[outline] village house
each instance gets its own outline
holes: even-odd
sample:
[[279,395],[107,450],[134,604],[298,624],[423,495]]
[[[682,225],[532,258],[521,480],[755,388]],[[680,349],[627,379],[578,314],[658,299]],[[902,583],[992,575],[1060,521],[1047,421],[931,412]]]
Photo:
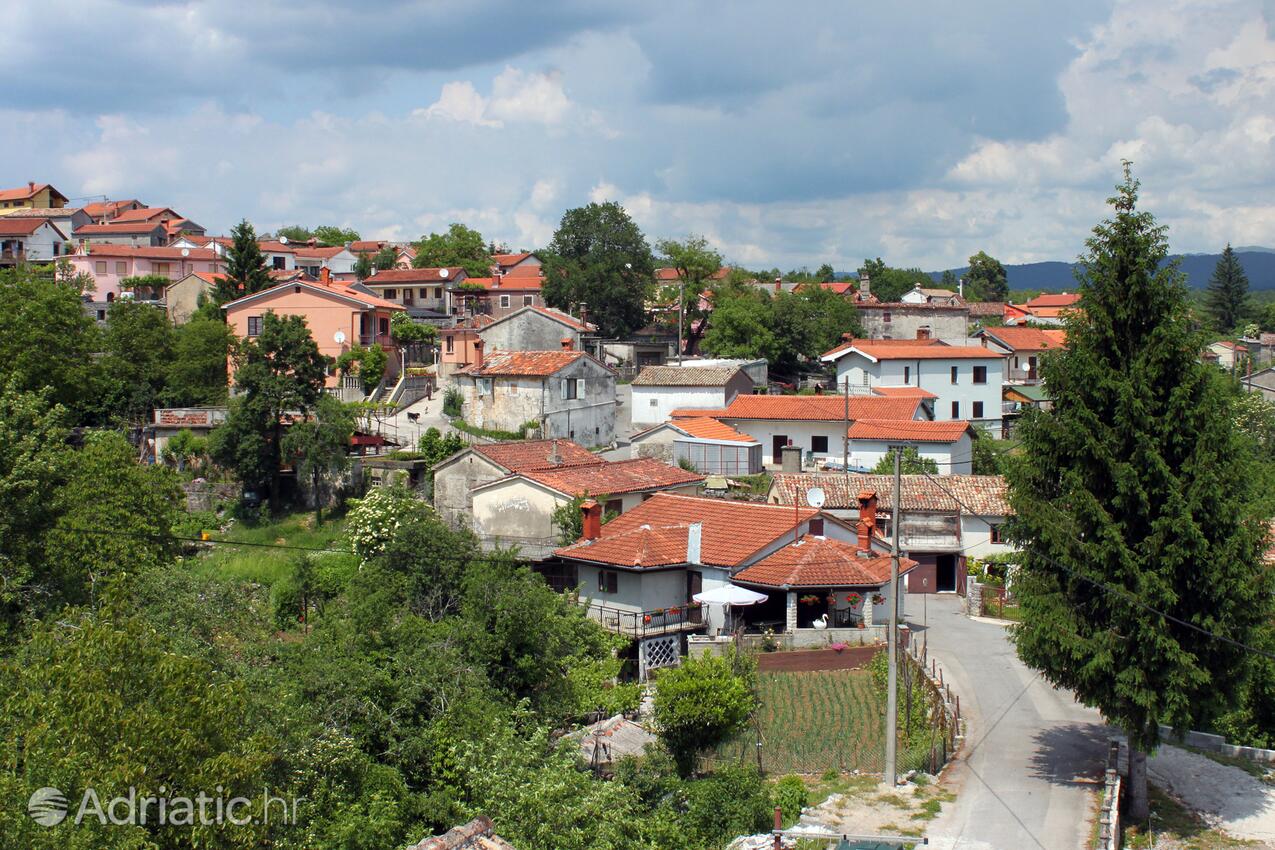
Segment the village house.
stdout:
[[480,428],[516,433],[528,426],[536,428],[543,437],[575,440],[588,447],[608,445],[614,441],[616,413],[615,373],[592,356],[567,345],[558,350],[510,352],[497,350],[487,354],[480,339],[475,344],[476,362],[456,372],[454,377],[463,397],[465,422]]
[[553,439],[474,444],[434,465],[433,496],[434,508],[443,520],[456,529],[471,527],[473,511],[472,495],[475,488],[511,475],[527,472],[603,464],[605,460],[574,441]]
[[0,190],[0,211],[22,207],[33,208],[63,208],[69,199],[49,184],[38,184],[30,181],[26,187],[12,189]]
[[559,348],[569,342],[570,348],[583,350],[583,335],[597,331],[596,327],[564,312],[547,307],[529,306],[520,308],[498,319],[489,315],[479,314],[459,321],[451,327],[442,329],[439,333],[440,340],[439,375],[445,378],[460,369],[474,364],[477,359],[476,345],[480,340],[485,351],[538,351]]
[[1004,354],[980,345],[952,345],[924,338],[911,340],[883,340],[851,339],[824,354],[821,361],[836,363],[837,386],[849,384],[850,392],[864,392],[880,387],[913,387],[934,394],[934,418],[940,420],[969,420],[998,438],[1002,432],[1002,381]]
[[1023,325],[1028,324],[1062,326],[1068,314],[1078,309],[1081,297],[1078,293],[1044,293],[1020,305],[1010,303],[1005,306],[1004,321],[1005,325]]
[[865,337],[872,340],[915,339],[919,336],[936,339],[962,339],[968,336],[970,328],[970,307],[966,304],[951,304],[884,302],[873,301],[858,304],[858,313]]
[[211,250],[169,247],[136,247],[124,245],[102,244],[86,246],[66,258],[77,272],[91,275],[96,283],[95,301],[110,303],[122,292],[121,282],[127,278],[156,275],[176,282],[194,271],[214,273],[224,270],[224,260]]
[[492,277],[480,278],[467,277],[458,282],[454,281],[448,283],[450,310],[455,315],[485,314],[497,318],[526,306],[544,306],[542,294],[542,278],[537,274],[526,273],[506,274],[497,269]]
[[334,280],[345,282],[354,282],[354,267],[358,257],[342,246],[319,246],[313,239],[306,243],[295,243],[294,267],[301,270],[311,277],[317,279],[323,269],[327,269]]
[[164,294],[165,306],[170,320],[175,325],[184,324],[190,320],[202,300],[208,301],[213,298],[217,282],[225,278],[224,273],[193,272],[168,286]]
[[93,223],[91,219],[82,208],[74,207],[47,208],[31,207],[16,207],[8,209],[0,209],[0,216],[16,219],[30,218],[47,220],[67,237],[65,251],[69,253],[75,231],[82,226]]
[[1202,359],[1228,371],[1232,370],[1238,367],[1247,354],[1247,348],[1230,340],[1220,340],[1209,344],[1202,355]]
[[[318,282],[297,280],[276,285],[222,305],[227,321],[237,337],[252,339],[260,334],[264,314],[270,311],[280,316],[296,315],[303,317],[321,354],[335,360],[356,345],[368,346],[379,345],[388,355],[387,377],[393,376],[399,369],[398,351],[390,336],[391,317],[403,307],[332,281],[326,270]],[[332,369],[327,380],[327,386],[336,387],[339,381],[338,373]]]
[[66,235],[48,219],[36,217],[18,217],[6,215],[0,217],[0,267],[13,266],[25,263],[48,263],[64,255],[69,245]]
[[515,252],[513,253],[497,253],[492,256],[493,268],[493,275],[497,273],[506,276],[521,276],[542,277],[542,260],[535,254],[531,252]]
[[[925,475],[903,475],[902,480],[903,503],[900,518],[900,551],[919,566],[907,576],[905,586],[908,593],[965,593],[968,559],[1014,551],[1002,538],[1002,529],[1011,513],[1006,482],[1002,476],[951,475],[937,480]],[[807,494],[817,486],[824,495],[823,511],[846,522],[863,516],[860,494],[868,490],[875,494],[877,513],[875,533],[889,542],[892,534],[891,515],[894,508],[893,475],[835,474],[823,474],[775,475],[766,499],[770,504],[801,508],[807,506]]]
[[111,220],[121,213],[147,207],[140,200],[134,199],[93,202],[84,205],[83,210],[91,218],[94,223],[103,224]]
[[83,225],[74,232],[75,239],[82,245],[98,245],[105,244],[124,245],[136,247],[161,247],[166,245],[169,240],[167,229],[162,223],[151,221],[135,221],[130,222]]
[[761,473],[764,469],[763,447],[761,442],[714,418],[699,416],[673,419],[640,432],[631,438],[631,451],[635,457],[651,457],[670,463],[688,463],[697,471],[710,475],[742,476]]
[[517,548],[522,557],[537,561],[547,559],[560,544],[560,530],[554,522],[553,511],[579,497],[595,497],[603,506],[604,516],[621,515],[637,506],[657,492],[671,492],[695,495],[705,476],[648,458],[523,471],[471,488],[472,529],[482,544],[489,548]]
[[811,396],[791,395],[739,395],[722,411],[674,411],[685,416],[708,415],[760,443],[773,466],[782,465],[784,446],[800,448],[803,466],[813,466],[830,459],[841,461],[844,452],[847,425],[859,419],[930,419],[933,415],[929,407],[931,400],[919,393],[904,395],[852,395],[848,398],[836,395]]
[[349,251],[357,257],[367,256],[372,259],[385,248],[389,248],[395,252],[395,260],[394,269],[410,269],[416,254],[415,248],[409,243],[401,243],[382,240],[357,240],[350,243],[347,247]]
[[954,291],[938,288],[923,288],[918,281],[912,289],[900,296],[900,302],[907,304],[914,304],[945,306],[962,306],[966,304],[965,300],[962,295]]
[[[748,610],[744,619],[754,631],[767,628],[786,635],[793,646],[836,639],[872,643],[882,632],[871,627],[889,607],[886,599],[876,600],[886,588],[875,559],[885,553],[880,540],[817,509],[657,493],[635,508],[603,525],[603,506],[594,499],[583,503],[584,529],[580,542],[556,550],[564,565],[564,583],[580,587],[580,602],[603,628],[635,638],[632,648],[641,679],[652,669],[675,665],[686,650],[688,633],[703,631],[710,637],[741,624],[738,617],[728,618],[725,606],[697,603],[695,595],[741,584],[748,575],[771,599]],[[795,564],[803,564],[804,581],[816,582],[822,606],[799,606],[796,587],[768,583],[784,566],[791,575]],[[844,627],[814,628],[814,621],[822,616],[824,624],[844,623]]]
[[1254,368],[1263,368],[1275,362],[1275,333],[1259,333],[1256,337],[1250,338],[1246,337],[1239,340],[1247,349],[1247,355]]
[[451,303],[448,286],[464,281],[467,275],[462,267],[440,268],[411,268],[374,271],[371,277],[364,279],[360,284],[386,300],[400,302],[414,320],[441,326],[451,322]]
[[921,459],[934,461],[940,475],[963,475],[972,473],[972,451],[973,426],[965,420],[933,421],[860,419],[851,424],[848,430],[849,442],[849,466],[852,471],[870,472],[896,448],[915,448]]
[[751,394],[754,387],[753,381],[743,370],[736,367],[685,366],[644,366],[632,382],[631,423],[635,426],[653,425],[667,421],[673,410],[681,408],[723,409],[741,394]]
[[1004,326],[981,329],[974,334],[987,348],[1004,356],[1003,383],[1008,384],[1035,384],[1040,381],[1039,370],[1039,358],[1044,352],[1063,348],[1066,342],[1066,331],[1062,329],[1045,329],[1023,326]]

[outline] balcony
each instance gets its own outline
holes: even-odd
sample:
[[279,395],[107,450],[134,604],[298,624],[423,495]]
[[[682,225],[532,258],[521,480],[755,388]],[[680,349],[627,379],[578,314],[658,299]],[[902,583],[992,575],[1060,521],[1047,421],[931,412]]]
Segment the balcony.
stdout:
[[19,263],[26,262],[27,258],[25,250],[21,248],[5,248],[0,250],[0,262],[11,263]]
[[387,349],[393,349],[394,345],[390,334],[361,334],[359,338],[360,345],[367,347],[374,344],[378,344]]
[[593,603],[586,608],[588,617],[608,631],[638,639],[686,631],[694,631],[703,627],[703,608],[686,606],[638,611],[617,608]]

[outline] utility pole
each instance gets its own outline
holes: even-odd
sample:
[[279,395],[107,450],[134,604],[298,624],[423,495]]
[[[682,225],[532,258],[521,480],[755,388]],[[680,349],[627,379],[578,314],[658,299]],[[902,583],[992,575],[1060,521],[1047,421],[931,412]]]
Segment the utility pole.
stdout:
[[843,473],[845,476],[847,484],[847,494],[849,491],[849,471],[848,467],[849,445],[848,429],[850,420],[849,413],[849,373],[847,372],[844,384],[844,410],[843,433]]
[[892,528],[892,549],[890,591],[890,607],[888,642],[888,669],[885,766],[884,784],[891,789],[895,787],[897,779],[896,757],[897,743],[897,673],[898,651],[897,641],[899,594],[898,584],[900,559],[899,540],[900,517],[903,501],[901,491],[901,447],[895,447],[894,452],[894,470]]
[[679,302],[678,306],[679,310],[678,340],[677,363],[681,367],[684,346],[683,341],[684,309],[685,305],[684,298],[684,288],[685,282],[684,278],[679,273]]

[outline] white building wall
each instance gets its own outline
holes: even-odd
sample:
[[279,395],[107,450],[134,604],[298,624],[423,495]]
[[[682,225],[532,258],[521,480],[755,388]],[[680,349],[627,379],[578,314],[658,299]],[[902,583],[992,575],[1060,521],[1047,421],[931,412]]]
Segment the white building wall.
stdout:
[[22,239],[28,261],[40,261],[53,259],[60,253],[63,240],[51,225],[44,223],[39,226],[31,235]]
[[921,458],[934,460],[938,466],[940,475],[959,474],[972,474],[972,450],[970,437],[966,433],[957,442],[948,444],[941,443],[873,440],[856,439],[851,441],[850,465],[871,470],[890,453],[890,446],[899,445],[916,448]]
[[[974,422],[998,437],[1002,435],[1001,418],[1002,387],[1004,370],[1003,358],[991,353],[985,358],[885,360],[874,363],[862,354],[852,352],[836,360],[838,384],[849,378],[851,385],[882,386],[913,386],[935,393],[934,417],[937,421],[964,419]],[[977,365],[986,368],[986,382],[979,384],[974,383],[974,369]],[[957,382],[951,380],[951,369],[955,366],[958,370]],[[975,406],[980,402],[982,406],[982,416],[976,415]],[[954,415],[952,406],[955,401],[959,406]]]
[[655,425],[669,420],[672,410],[682,408],[720,409],[728,404],[725,387],[633,386],[631,406],[632,414],[632,425],[637,426]]
[[1014,551],[1014,546],[991,542],[991,525],[1003,525],[1006,521],[1006,517],[980,517],[962,513],[960,519],[962,549],[967,557],[981,558],[990,555]]

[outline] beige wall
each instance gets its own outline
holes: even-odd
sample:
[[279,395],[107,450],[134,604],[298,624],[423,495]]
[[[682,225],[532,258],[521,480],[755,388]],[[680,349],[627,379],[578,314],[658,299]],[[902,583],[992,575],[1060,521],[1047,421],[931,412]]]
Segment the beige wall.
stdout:
[[189,320],[197,308],[200,295],[204,295],[211,299],[214,286],[198,277],[191,275],[169,286],[166,291],[165,297],[169,318],[176,325],[184,324]]
[[436,471],[434,482],[434,506],[442,518],[456,529],[471,527],[472,506],[470,489],[500,478],[506,474],[504,469],[471,449]]

